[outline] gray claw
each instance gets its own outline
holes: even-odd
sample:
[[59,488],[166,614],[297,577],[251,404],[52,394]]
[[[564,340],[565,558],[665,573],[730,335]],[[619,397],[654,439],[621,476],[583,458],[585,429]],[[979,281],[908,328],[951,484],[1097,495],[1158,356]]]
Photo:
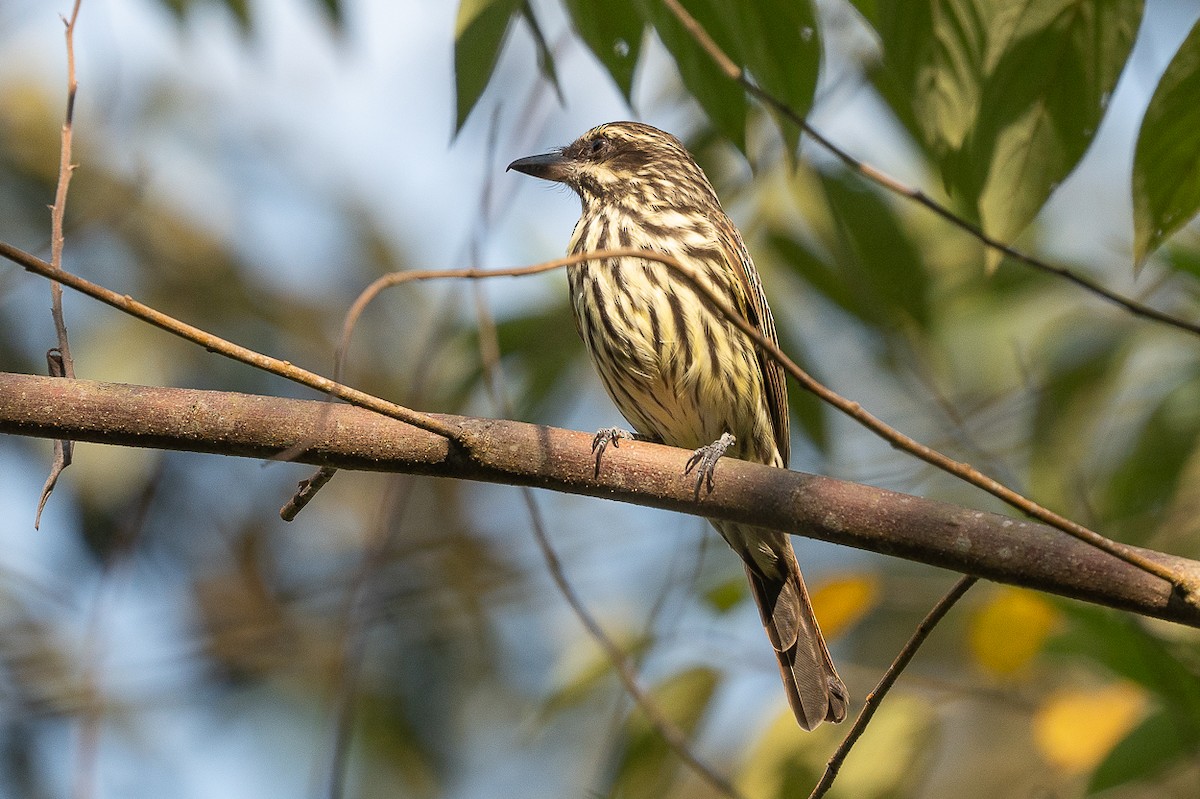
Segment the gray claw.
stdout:
[[617,449],[621,440],[632,440],[636,437],[633,433],[617,427],[610,427],[598,430],[593,439],[592,446],[592,451],[595,455],[595,477],[599,476],[601,459],[610,442]]
[[695,496],[698,500],[701,488],[705,486],[709,493],[713,490],[715,469],[718,461],[737,440],[731,433],[726,432],[716,441],[706,446],[696,449],[686,464],[684,474],[689,474],[696,469]]

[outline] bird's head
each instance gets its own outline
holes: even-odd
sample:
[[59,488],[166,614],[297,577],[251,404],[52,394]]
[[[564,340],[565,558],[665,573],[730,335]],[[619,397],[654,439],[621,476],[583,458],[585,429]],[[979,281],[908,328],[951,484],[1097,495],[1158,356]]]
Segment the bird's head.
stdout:
[[715,193],[696,162],[677,138],[652,126],[634,122],[614,122],[595,127],[566,147],[544,154],[519,159],[509,164],[508,169],[567,185],[577,193],[586,205],[592,202],[617,202],[631,194],[643,200],[658,200],[669,205],[715,201]]

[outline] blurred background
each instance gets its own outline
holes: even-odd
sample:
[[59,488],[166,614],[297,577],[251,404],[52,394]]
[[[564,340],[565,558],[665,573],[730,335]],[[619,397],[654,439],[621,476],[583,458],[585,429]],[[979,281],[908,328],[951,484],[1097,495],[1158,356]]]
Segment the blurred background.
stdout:
[[[723,117],[672,48],[612,11],[615,47],[599,60],[580,35],[590,3],[385,0],[84,0],[76,36],[79,87],[64,266],[235,342],[329,375],[343,315],[361,288],[392,269],[514,266],[562,254],[579,209],[570,192],[503,171],[508,161],[567,143],[598,122],[635,117],[683,136],[708,172],[762,271],[786,349],[823,381],[898,427],[1112,537],[1190,557],[1200,556],[1200,362],[1194,337],[1141,321],[1060,281],[1006,262],[990,274],[979,242],[844,170],[757,106]],[[80,444],[36,531],[32,525],[52,442],[0,437],[0,795],[16,797],[281,797],[716,796],[651,732],[551,580],[516,488],[342,472],[291,525],[277,517],[307,466]],[[980,584],[934,634],[848,761],[832,795],[845,797],[1194,796],[1200,793],[1200,648],[1195,631],[1004,587]],[[827,725],[807,735],[793,725],[738,562],[700,519],[541,492],[535,498],[571,585],[637,665],[643,685],[693,740],[694,751],[751,797],[806,796],[844,730]],[[480,307],[496,319],[505,393],[517,419],[586,430],[623,423],[591,371],[569,315],[564,276],[415,286],[386,292],[362,318],[345,382],[424,411],[503,416],[482,381]],[[1134,274],[1129,175],[1142,114],[1200,6],[1167,0],[1148,3],[1125,67],[1064,180],[1005,238],[1184,318],[1199,317],[1200,238],[1185,228]],[[886,76],[871,4],[827,0],[807,32],[812,123],[852,153],[992,224],[988,202],[972,204]],[[0,239],[47,257],[66,80],[62,0],[3,0],[0,4]],[[796,545],[838,666],[858,705],[954,574],[797,538]],[[296,386],[222,359],[70,293],[64,303],[79,378],[315,398]],[[793,467],[1000,512],[997,502],[906,457],[793,388]],[[39,373],[54,339],[46,281],[0,264],[0,370]],[[501,5],[495,62],[464,23]]]

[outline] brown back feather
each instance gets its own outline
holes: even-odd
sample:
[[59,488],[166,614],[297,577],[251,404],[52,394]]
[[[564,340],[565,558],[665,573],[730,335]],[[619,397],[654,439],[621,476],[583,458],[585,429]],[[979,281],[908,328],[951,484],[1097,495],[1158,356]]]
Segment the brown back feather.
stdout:
[[[775,325],[758,272],[754,266],[740,233],[726,215],[722,212],[717,224],[721,234],[722,244],[739,277],[747,305],[743,310],[748,320],[773,343],[779,344]],[[766,398],[774,429],[776,444],[781,456],[783,466],[787,467],[790,451],[790,427],[785,374],[782,366],[767,353],[756,347],[758,363],[764,379]]]

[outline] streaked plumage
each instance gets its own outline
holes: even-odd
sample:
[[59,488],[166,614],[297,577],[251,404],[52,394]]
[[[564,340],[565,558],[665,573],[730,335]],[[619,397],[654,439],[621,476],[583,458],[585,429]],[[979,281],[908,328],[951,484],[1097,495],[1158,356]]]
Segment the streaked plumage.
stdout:
[[[608,393],[635,429],[644,436],[679,447],[702,448],[729,432],[736,438],[729,454],[751,461],[786,468],[789,446],[789,426],[784,375],[778,364],[759,354],[751,340],[708,308],[684,282],[663,265],[636,257],[569,266],[568,280],[578,328]],[[513,162],[508,168],[571,186],[581,198],[582,210],[568,249],[573,253],[628,247],[658,250],[690,264],[759,329],[776,341],[774,322],[758,276],[741,237],[700,168],[677,138],[643,123],[619,122],[596,127],[562,150]],[[800,725],[809,730],[824,720],[839,721],[845,716],[847,692],[835,670],[815,620],[789,538],[782,533],[724,522],[712,523],[742,559],[768,635],[776,651],[788,697]]]

